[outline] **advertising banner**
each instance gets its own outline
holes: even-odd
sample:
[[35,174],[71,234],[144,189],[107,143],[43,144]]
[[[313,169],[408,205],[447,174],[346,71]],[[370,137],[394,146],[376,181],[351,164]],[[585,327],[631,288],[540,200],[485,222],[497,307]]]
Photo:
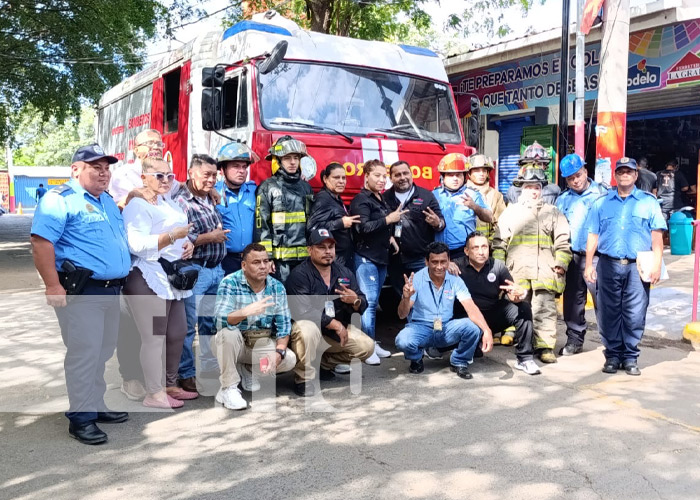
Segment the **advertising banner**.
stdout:
[[[470,97],[475,95],[479,98],[484,113],[489,114],[558,104],[560,89],[560,73],[562,63],[559,52],[509,62],[498,66],[449,75],[456,96],[461,115],[466,114]],[[630,94],[686,85],[696,85],[700,83],[700,20],[692,20],[681,23],[633,33],[630,36],[630,48],[627,72],[627,87]],[[585,100],[596,99],[598,90],[598,77],[601,55],[604,50],[599,42],[586,45],[585,58]],[[569,59],[571,79],[568,83],[569,100],[573,101],[575,97],[575,53]]]

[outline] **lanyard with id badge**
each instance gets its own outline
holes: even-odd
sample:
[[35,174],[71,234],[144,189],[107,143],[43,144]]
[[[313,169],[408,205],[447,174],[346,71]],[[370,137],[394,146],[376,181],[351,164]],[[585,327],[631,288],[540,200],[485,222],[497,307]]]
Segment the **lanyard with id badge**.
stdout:
[[[324,308],[326,316],[331,318],[335,318],[335,309],[333,300],[327,299],[325,302]],[[337,279],[338,285],[348,287],[350,284],[350,280],[347,278],[341,277]],[[329,290],[330,292],[330,287]]]
[[440,332],[443,330],[443,326],[442,319],[440,315],[440,308],[445,290],[445,284],[443,281],[443,286],[441,287],[440,292],[439,300],[435,298],[435,295],[433,289],[434,286],[431,282],[429,285],[430,292],[436,307],[436,315],[433,321],[433,330],[436,332]]

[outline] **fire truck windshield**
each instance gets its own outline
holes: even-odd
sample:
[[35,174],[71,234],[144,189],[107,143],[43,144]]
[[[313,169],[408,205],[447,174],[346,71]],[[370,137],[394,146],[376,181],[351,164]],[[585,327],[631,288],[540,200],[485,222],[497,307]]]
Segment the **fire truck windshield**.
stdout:
[[390,136],[437,143],[460,143],[461,139],[452,97],[447,84],[389,72],[346,66],[285,61],[269,74],[258,74],[261,121],[266,128],[275,130],[316,129],[320,133],[358,135],[379,132]]

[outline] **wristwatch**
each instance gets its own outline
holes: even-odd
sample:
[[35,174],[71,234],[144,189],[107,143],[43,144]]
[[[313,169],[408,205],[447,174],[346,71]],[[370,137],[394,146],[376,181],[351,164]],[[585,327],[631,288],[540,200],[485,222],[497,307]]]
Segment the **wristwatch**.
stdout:
[[361,304],[361,300],[358,296],[353,302],[352,306],[355,308],[359,307]]
[[281,358],[284,360],[286,355],[287,349],[276,349],[276,352],[280,354]]

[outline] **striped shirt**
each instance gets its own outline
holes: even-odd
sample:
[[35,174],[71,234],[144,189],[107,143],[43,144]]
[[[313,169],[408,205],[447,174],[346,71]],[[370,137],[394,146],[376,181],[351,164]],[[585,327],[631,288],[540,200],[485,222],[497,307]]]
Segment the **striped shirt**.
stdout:
[[[248,283],[242,270],[239,270],[225,277],[219,285],[216,302],[215,317],[217,331],[226,328],[232,329],[237,328],[244,334],[246,330],[269,329],[276,338],[281,338],[289,335],[291,331],[291,317],[285,289],[281,282],[271,276],[267,276],[264,290],[257,295]],[[254,302],[267,297],[274,297],[274,304],[265,310],[263,314],[248,317],[236,325],[230,325],[227,320],[228,314],[241,309]]]
[[[190,240],[194,243],[199,235],[209,233],[217,228],[222,228],[223,222],[221,216],[209,198],[200,198],[193,195],[188,186],[189,181],[180,186],[173,196],[173,200],[177,202],[187,215],[189,223],[193,223],[193,227],[189,234]],[[221,243],[210,243],[194,247],[193,258],[219,264],[227,254],[225,241]]]

